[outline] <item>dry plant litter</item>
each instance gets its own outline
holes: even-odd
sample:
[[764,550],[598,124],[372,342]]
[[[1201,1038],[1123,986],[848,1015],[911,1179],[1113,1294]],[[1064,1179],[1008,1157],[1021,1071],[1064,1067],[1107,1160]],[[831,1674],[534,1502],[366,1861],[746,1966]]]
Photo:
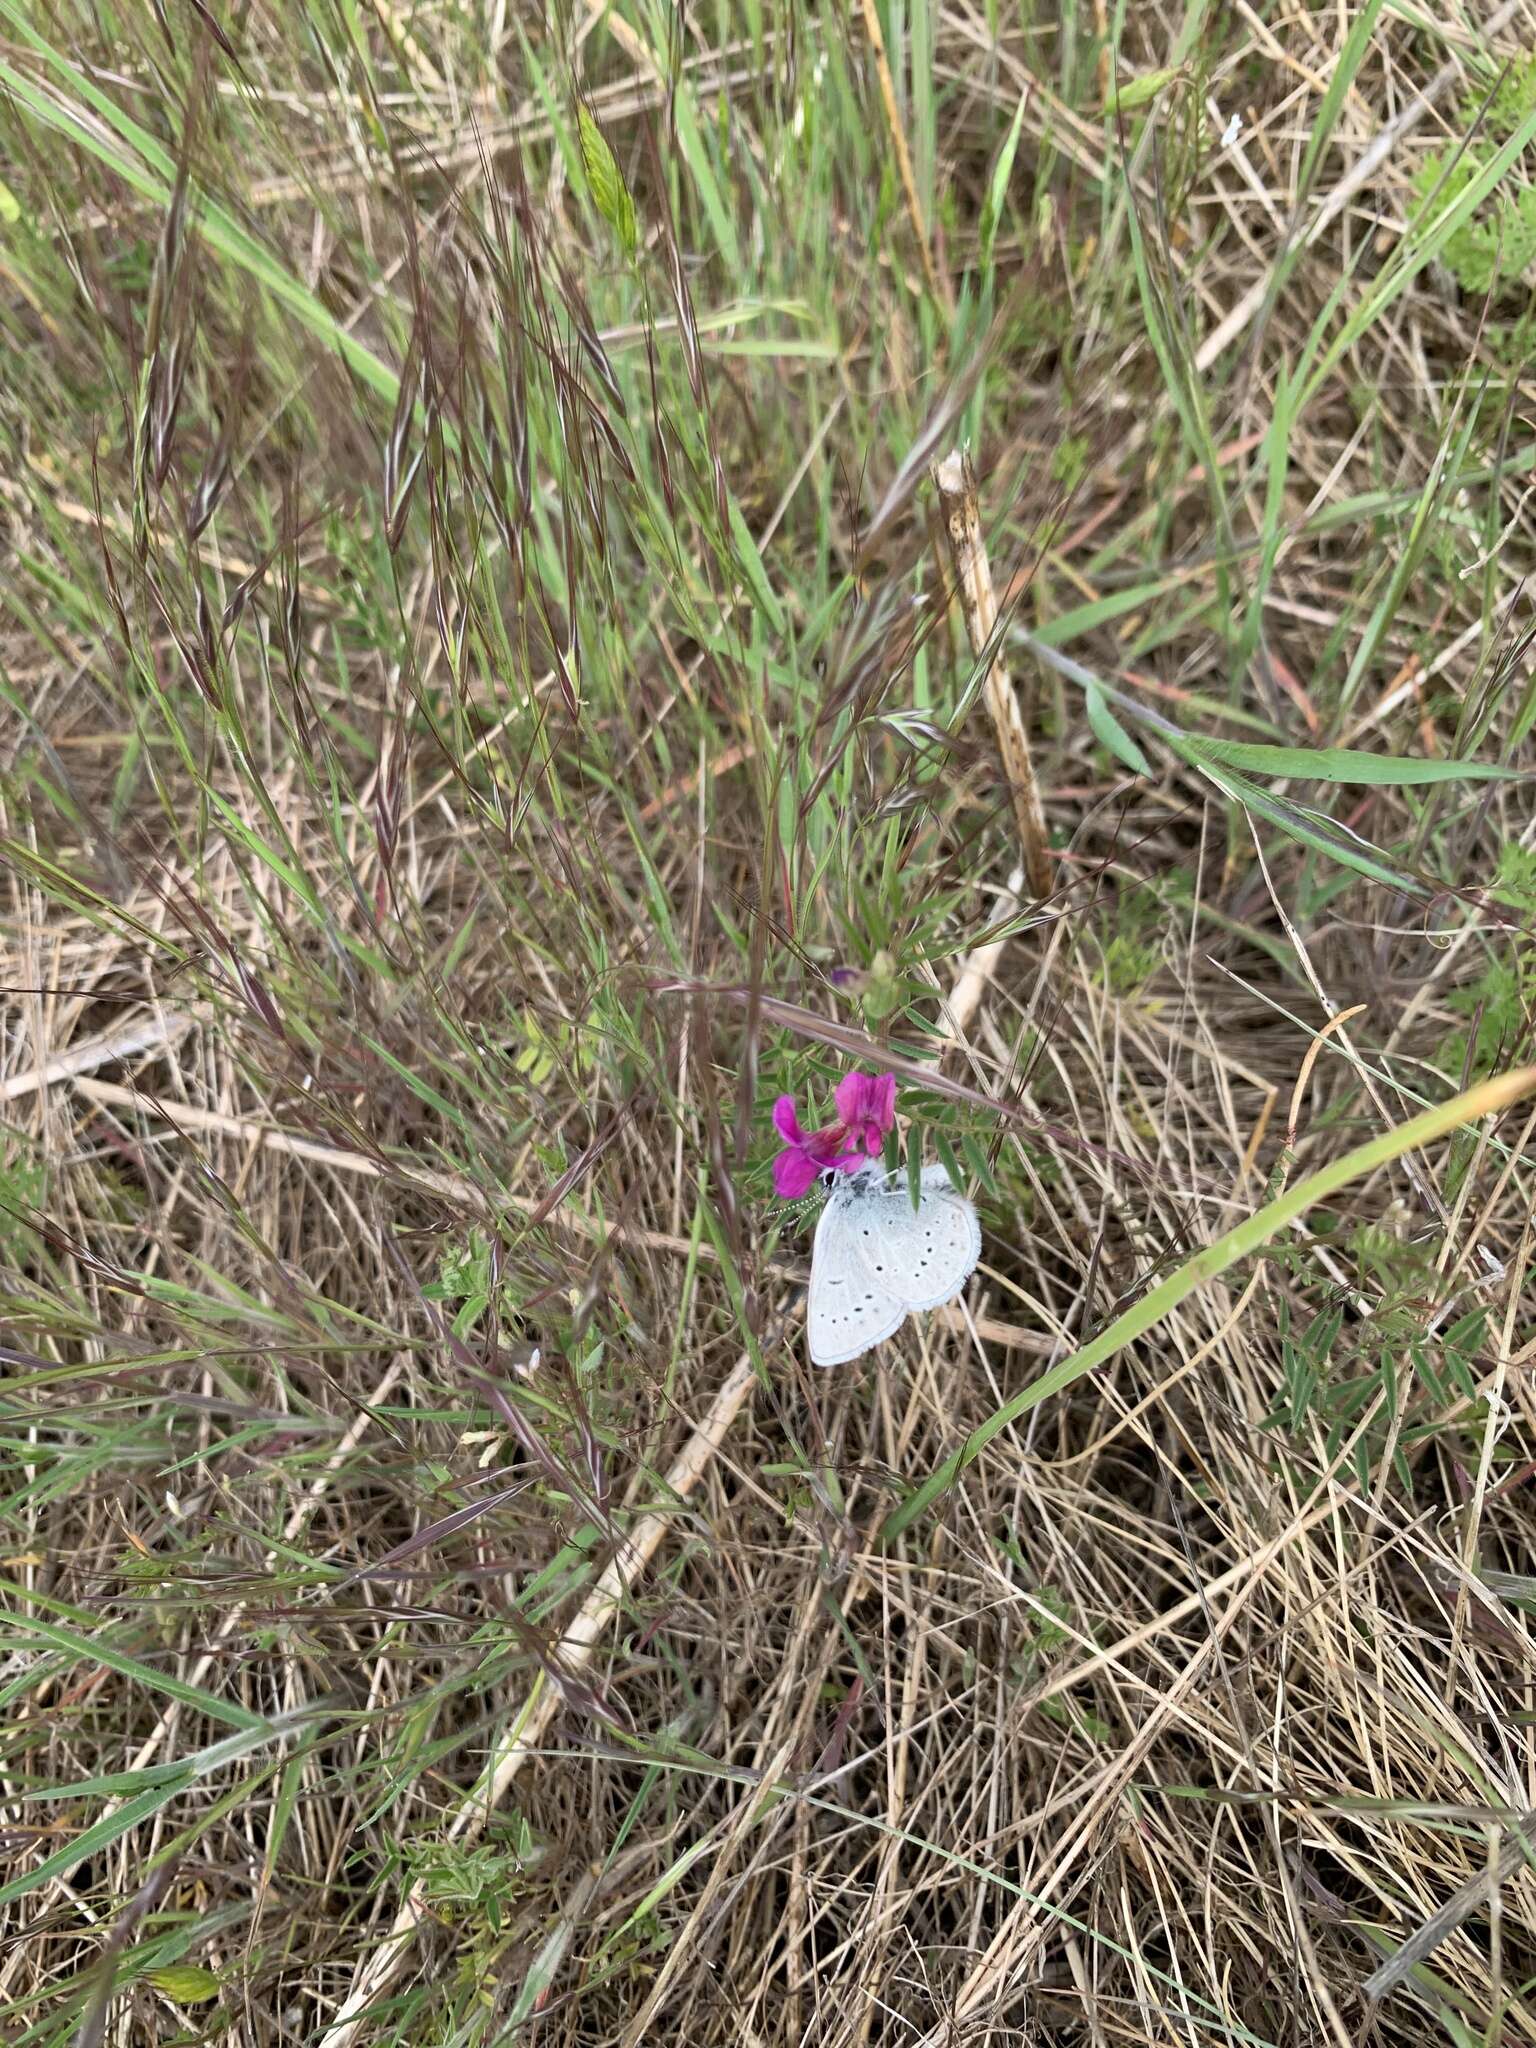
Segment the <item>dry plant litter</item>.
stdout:
[[[1397,2044],[1536,2041],[1536,1705],[1529,1059],[1536,994],[1532,631],[1536,6],[933,0],[233,7],[0,2],[0,849],[6,1013],[0,1040],[0,2039],[19,2048],[500,2048],[500,2044]],[[904,1126],[890,1165],[941,1157],[982,1210],[983,1264],[965,1299],[841,1372],[812,1373],[799,1334],[808,1226],[772,1199],[773,1099],[825,1103],[846,1067],[896,1073]]]

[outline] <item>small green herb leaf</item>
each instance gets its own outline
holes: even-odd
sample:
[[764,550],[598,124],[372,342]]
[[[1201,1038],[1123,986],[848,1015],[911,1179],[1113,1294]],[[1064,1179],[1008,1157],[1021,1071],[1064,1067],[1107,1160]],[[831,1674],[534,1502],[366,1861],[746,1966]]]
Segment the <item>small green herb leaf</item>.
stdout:
[[188,2005],[206,2002],[218,1996],[220,1981],[216,1974],[205,1967],[189,1964],[178,1964],[148,1972],[148,1981],[158,1990],[179,2004]]

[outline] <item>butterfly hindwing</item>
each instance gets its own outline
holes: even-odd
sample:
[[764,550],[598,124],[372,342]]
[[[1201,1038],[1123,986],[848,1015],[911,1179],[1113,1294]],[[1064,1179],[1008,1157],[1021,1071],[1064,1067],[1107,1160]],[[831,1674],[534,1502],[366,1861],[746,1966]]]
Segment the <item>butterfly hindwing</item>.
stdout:
[[943,1166],[931,1166],[923,1172],[920,1205],[914,1212],[906,1186],[889,1186],[870,1168],[835,1186],[816,1228],[808,1308],[810,1349],[813,1362],[824,1367],[851,1361],[894,1333],[909,1311],[934,1308],[952,1299],[977,1264],[981,1232],[973,1206],[955,1191]]
[[914,1211],[906,1186],[871,1188],[859,1198],[855,1229],[873,1280],[909,1310],[929,1310],[953,1299],[973,1271],[980,1256],[980,1228],[974,1207],[954,1190],[945,1169],[938,1164],[923,1170],[920,1206]]
[[841,1186],[833,1192],[819,1220],[814,1239],[807,1316],[810,1355],[816,1366],[832,1366],[853,1360],[893,1334],[905,1318],[907,1307],[895,1294],[877,1284],[868,1264],[857,1218],[865,1198]]

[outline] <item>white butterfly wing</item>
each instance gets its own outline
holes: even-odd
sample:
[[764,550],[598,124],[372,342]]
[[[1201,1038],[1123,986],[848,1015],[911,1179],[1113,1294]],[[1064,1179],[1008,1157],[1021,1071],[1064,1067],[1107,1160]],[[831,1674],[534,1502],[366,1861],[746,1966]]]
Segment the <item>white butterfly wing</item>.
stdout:
[[853,1225],[874,1284],[908,1311],[930,1310],[953,1299],[975,1268],[981,1250],[980,1225],[973,1205],[955,1191],[943,1165],[932,1165],[923,1170],[919,1208],[914,1210],[905,1184],[866,1193],[858,1203]]
[[830,1197],[819,1219],[814,1237],[807,1312],[808,1341],[812,1362],[821,1368],[853,1361],[893,1334],[905,1318],[908,1306],[892,1291],[877,1284],[866,1256],[857,1214],[869,1200],[838,1188]]

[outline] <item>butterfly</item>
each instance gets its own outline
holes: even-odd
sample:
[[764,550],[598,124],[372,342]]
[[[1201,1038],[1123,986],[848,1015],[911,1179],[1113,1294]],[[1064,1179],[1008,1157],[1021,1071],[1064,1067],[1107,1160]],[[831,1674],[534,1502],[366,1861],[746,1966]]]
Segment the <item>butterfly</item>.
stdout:
[[923,1169],[919,1205],[914,1209],[905,1180],[897,1185],[875,1165],[826,1176],[833,1189],[819,1218],[814,1236],[807,1316],[810,1357],[816,1366],[827,1367],[852,1361],[895,1333],[910,1312],[929,1310],[952,1300],[975,1268],[980,1254],[980,1227],[974,1206],[956,1190],[942,1164]]

